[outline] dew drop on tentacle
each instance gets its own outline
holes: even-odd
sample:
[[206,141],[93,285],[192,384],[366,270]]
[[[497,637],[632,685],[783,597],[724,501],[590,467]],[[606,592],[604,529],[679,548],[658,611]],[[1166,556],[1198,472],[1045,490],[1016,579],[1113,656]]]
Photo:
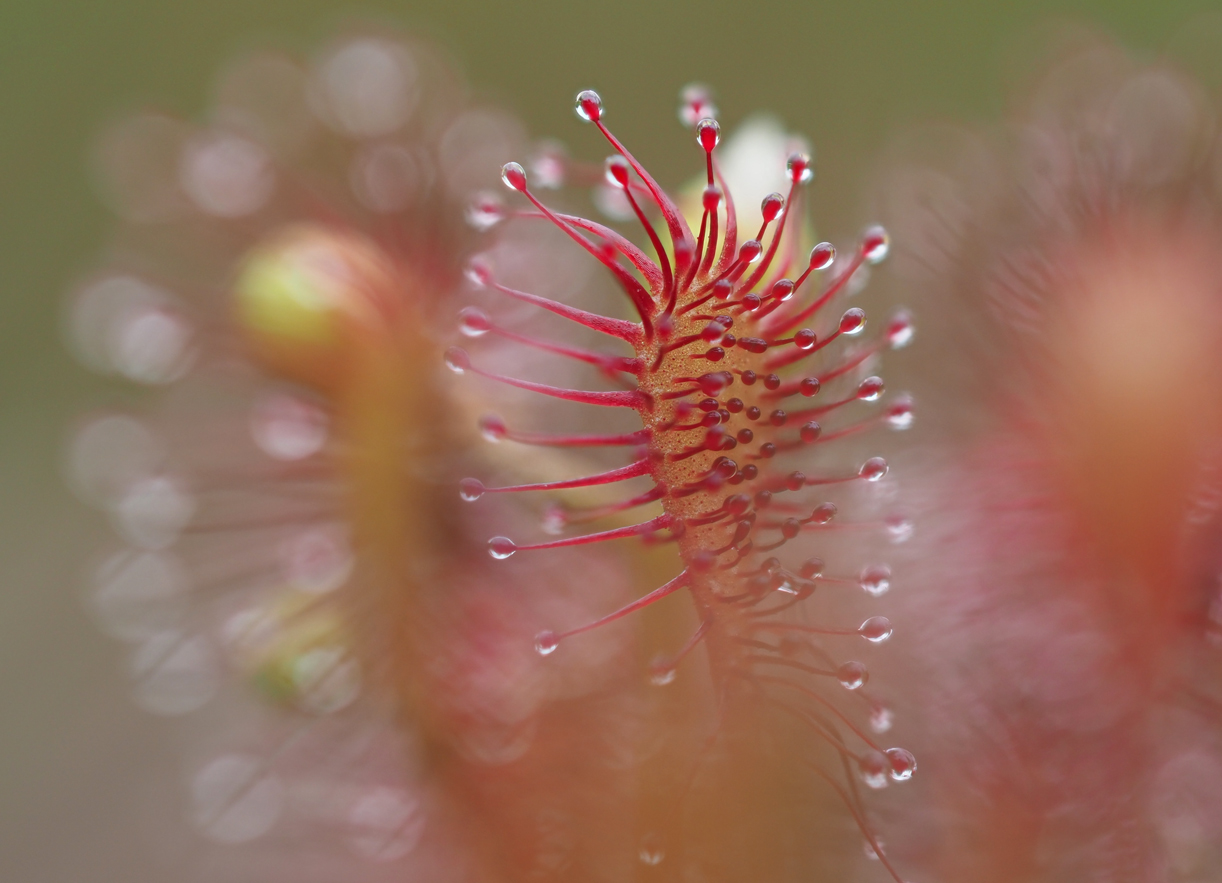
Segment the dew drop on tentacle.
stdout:
[[859,584],[864,591],[873,596],[878,597],[890,591],[891,571],[887,565],[869,565],[862,570],[859,577]]
[[464,350],[456,347],[452,347],[444,353],[444,360],[447,367],[456,374],[462,374],[471,368],[471,364],[469,356]]
[[871,789],[879,790],[888,786],[891,769],[891,765],[887,756],[880,752],[871,749],[865,752],[858,760],[858,768],[863,782]]
[[526,190],[527,186],[527,180],[525,171],[522,165],[516,162],[510,162],[505,164],[502,168],[501,178],[506,187],[512,190],[521,192]]
[[469,282],[476,288],[485,288],[492,282],[492,271],[484,259],[477,257],[468,262],[467,266],[464,271],[464,275]]
[[761,243],[757,240],[752,239],[743,242],[739,249],[738,259],[743,264],[753,264],[761,259],[763,252],[763,248]]
[[901,349],[909,345],[915,337],[915,328],[912,316],[907,310],[901,310],[894,315],[887,324],[886,337],[889,347],[893,350]]
[[836,255],[836,251],[833,245],[829,242],[821,242],[812,249],[809,260],[809,266],[814,270],[824,270],[831,266],[835,259]]
[[860,400],[868,402],[876,401],[881,396],[884,389],[884,381],[879,377],[875,376],[871,376],[862,381],[859,385],[857,390],[856,397]]
[[491,538],[488,542],[489,553],[494,559],[503,560],[509,558],[516,552],[517,548],[515,543],[507,537],[500,536]]
[[691,128],[701,120],[707,118],[715,118],[718,114],[718,110],[714,104],[712,91],[706,85],[693,83],[681,89],[678,115],[680,122],[687,127]]
[[892,543],[899,544],[906,542],[913,534],[914,530],[914,526],[911,520],[902,516],[893,516],[886,519],[885,526],[888,535]]
[[813,579],[822,575],[825,563],[822,559],[813,557],[806,560],[801,566],[798,573],[805,579]]
[[696,127],[697,142],[706,152],[712,152],[720,141],[720,124],[714,119],[710,118],[706,118],[699,121]]
[[871,264],[878,264],[888,256],[890,245],[889,236],[883,227],[877,225],[868,228],[863,235],[861,245],[861,252],[866,261]]
[[630,167],[627,161],[621,156],[617,154],[607,158],[604,165],[604,178],[608,184],[619,189],[627,189],[630,183]]
[[888,706],[877,704],[871,707],[869,718],[869,723],[871,731],[877,734],[887,733],[892,727],[894,720],[894,713]]
[[559,644],[559,639],[555,632],[548,630],[537,633],[534,646],[537,653],[542,656],[547,656],[552,654],[557,648]]
[[597,122],[601,120],[603,111],[601,97],[593,90],[584,90],[576,96],[575,111],[582,120],[589,122]]
[[912,399],[907,396],[900,396],[886,410],[885,418],[889,426],[894,430],[901,431],[909,429],[914,421],[914,408]]
[[474,338],[482,336],[491,330],[492,324],[489,315],[482,310],[472,307],[466,307],[461,310],[459,314],[461,333],[465,336]]
[[467,206],[464,216],[469,226],[478,231],[483,232],[491,229],[504,220],[506,216],[504,204],[497,195],[485,191],[477,194]]
[[889,764],[891,778],[896,781],[906,781],[910,779],[917,769],[917,762],[912,753],[902,748],[890,748],[885,751]]
[[676,667],[670,663],[668,659],[659,659],[650,667],[649,676],[650,683],[655,686],[665,686],[670,684],[675,680],[677,673]]
[[508,433],[507,427],[503,419],[497,415],[485,415],[479,419],[479,427],[482,437],[489,442],[494,443],[498,443],[505,439]]
[[854,307],[847,310],[842,316],[839,325],[839,329],[840,333],[848,336],[855,336],[860,334],[864,330],[866,322],[866,317],[865,313],[862,309]]
[[835,517],[837,513],[837,507],[833,504],[829,502],[821,504],[815,508],[808,520],[811,523],[818,525],[825,525],[831,522]]
[[855,661],[851,661],[842,664],[837,670],[836,676],[841,685],[848,690],[856,690],[865,685],[869,678],[868,671],[863,663]]
[[787,164],[787,172],[792,183],[803,184],[809,183],[814,177],[813,163],[810,155],[800,152],[795,152],[788,157]]
[[545,508],[540,519],[542,531],[547,534],[555,536],[561,535],[569,523],[569,513],[560,503],[550,503]]
[[880,457],[874,457],[865,461],[860,468],[859,472],[859,476],[863,479],[870,482],[877,482],[887,475],[888,471],[888,465],[884,459]]
[[882,643],[892,636],[893,629],[889,619],[883,616],[873,616],[862,623],[858,630],[859,634],[867,640],[873,643]]
[[761,215],[766,224],[776,220],[783,210],[785,203],[783,195],[774,191],[762,200],[761,207]]
[[639,860],[649,866],[657,866],[665,859],[665,851],[663,839],[659,834],[650,832],[642,838],[638,853]]

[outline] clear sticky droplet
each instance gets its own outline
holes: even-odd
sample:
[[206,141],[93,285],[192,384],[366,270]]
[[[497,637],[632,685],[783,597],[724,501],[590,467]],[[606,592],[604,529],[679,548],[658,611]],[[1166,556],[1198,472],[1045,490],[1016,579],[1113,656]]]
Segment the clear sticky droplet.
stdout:
[[680,94],[680,104],[678,112],[679,119],[684,126],[691,128],[701,120],[707,118],[715,118],[718,114],[717,108],[713,102],[713,95],[711,90],[702,84],[694,83],[684,87]]
[[468,224],[474,229],[481,232],[487,231],[504,220],[506,214],[504,205],[495,194],[483,192],[477,194],[468,206],[465,213],[465,218]]
[[602,100],[598,93],[593,90],[584,90],[577,95],[575,103],[575,113],[582,119],[588,122],[596,122],[601,119],[603,111]]
[[444,359],[447,366],[450,370],[458,374],[462,374],[469,370],[471,366],[469,355],[462,349],[455,347],[451,347],[445,353]]
[[891,769],[888,758],[880,752],[868,749],[858,760],[859,772],[864,783],[872,789],[879,790],[887,787],[889,781],[888,777]]
[[809,264],[812,269],[817,270],[823,270],[831,266],[835,259],[836,255],[836,251],[833,245],[829,242],[824,241],[818,244],[813,248],[810,254]]
[[905,542],[913,536],[914,526],[911,520],[901,516],[894,516],[887,519],[885,523],[887,532],[890,539],[893,544],[900,544]]
[[901,396],[888,407],[885,418],[889,426],[894,430],[901,431],[909,429],[914,421],[914,405],[912,399],[907,396]]
[[858,631],[865,639],[873,643],[881,643],[890,638],[893,632],[893,628],[889,620],[882,616],[874,616],[863,622]]
[[664,842],[659,834],[652,832],[642,838],[638,854],[641,861],[645,864],[651,866],[658,866],[665,858]]
[[859,400],[870,402],[878,400],[884,390],[885,386],[882,378],[875,376],[871,376],[863,380],[859,385],[856,395]]
[[787,164],[787,171],[791,181],[800,184],[805,184],[812,180],[814,176],[813,162],[810,155],[802,152],[795,152],[788,157]]
[[896,781],[907,781],[912,777],[917,768],[917,762],[912,753],[902,748],[890,748],[885,752],[889,762],[891,778]]
[[464,307],[459,314],[459,330],[465,336],[474,338],[482,336],[490,331],[492,327],[492,321],[487,313],[475,307]]
[[915,328],[911,313],[905,310],[897,313],[892,317],[887,326],[886,335],[889,347],[893,350],[902,349],[911,343],[915,335]]
[[839,325],[839,330],[841,334],[848,336],[857,336],[864,330],[866,323],[866,315],[863,309],[855,307],[847,310],[842,316]]
[[837,679],[844,688],[850,690],[856,690],[863,686],[869,679],[868,670],[863,663],[856,661],[851,661],[840,665],[836,672]]
[[542,656],[550,656],[557,648],[559,643],[559,639],[555,632],[548,629],[537,634],[535,641],[535,649],[538,654]]
[[482,482],[474,478],[465,478],[460,481],[460,496],[464,501],[471,502],[475,501],[481,498],[486,490]]
[[516,545],[508,537],[498,536],[490,539],[488,543],[489,553],[494,559],[503,560],[512,556],[516,551]]
[[502,167],[501,180],[508,189],[523,192],[527,189],[527,180],[524,168],[520,163],[514,162],[508,162]]
[[761,215],[766,223],[770,223],[776,220],[784,209],[785,205],[785,198],[780,192],[773,192],[764,197],[761,203]]
[[676,678],[677,674],[677,670],[674,666],[667,664],[656,665],[651,667],[649,675],[649,680],[652,685],[657,686],[664,686],[673,682]]
[[567,510],[561,504],[553,502],[546,506],[541,517],[541,526],[544,532],[550,535],[561,535],[568,525],[569,518]]
[[835,517],[838,511],[836,506],[829,502],[825,502],[814,509],[809,519],[810,522],[819,525],[824,525],[830,523]]
[[486,288],[492,281],[492,271],[489,265],[483,260],[476,258],[471,260],[464,272],[467,279],[477,288]]
[[485,415],[480,419],[479,424],[480,432],[484,439],[492,443],[498,443],[505,439],[508,433],[507,427],[503,419],[497,415]]
[[887,732],[892,728],[894,721],[894,712],[888,707],[881,705],[876,705],[871,708],[869,719],[869,724],[872,732],[879,734]]
[[877,597],[886,593],[890,589],[891,571],[887,565],[872,565],[864,568],[861,572],[859,578],[859,584],[864,591],[873,596]]
[[806,579],[813,579],[822,575],[825,564],[823,560],[819,558],[808,558],[802,565],[799,572],[802,577]]
[[697,143],[707,152],[711,152],[720,142],[720,125],[715,119],[705,118],[700,120],[696,126]]
[[865,461],[859,469],[859,477],[870,482],[877,482],[887,475],[888,471],[888,465],[883,457],[873,457]]
[[877,264],[886,258],[889,252],[889,237],[884,228],[876,225],[868,228],[863,235],[861,247],[862,256],[871,264]]
[[604,164],[604,179],[608,185],[620,189],[627,189],[630,183],[630,166],[625,158],[616,154],[607,158]]

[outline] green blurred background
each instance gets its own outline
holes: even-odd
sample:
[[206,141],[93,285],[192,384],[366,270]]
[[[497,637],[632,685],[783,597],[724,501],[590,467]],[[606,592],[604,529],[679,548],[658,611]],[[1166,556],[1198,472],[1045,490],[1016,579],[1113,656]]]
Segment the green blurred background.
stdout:
[[708,81],[717,91],[724,124],[731,126],[750,112],[768,109],[811,137],[817,149],[816,210],[820,226],[835,234],[860,225],[872,165],[897,130],[922,119],[988,120],[1001,114],[1005,84],[1049,22],[1067,19],[1099,27],[1139,51],[1154,52],[1181,34],[1192,17],[1217,8],[1217,0],[992,0],[858,0],[854,2],[619,2],[429,0],[350,3],[333,0],[79,0],[4,0],[0,5],[0,684],[0,879],[8,883],[177,879],[173,866],[190,858],[188,841],[151,848],[135,817],[162,790],[180,787],[171,745],[176,725],[151,719],[128,704],[119,648],[95,632],[79,604],[79,562],[101,533],[97,517],[76,506],[58,478],[62,444],[73,418],[99,396],[102,386],[69,361],[60,343],[58,317],[64,289],[88,268],[106,243],[110,221],[91,189],[87,161],[91,140],[103,124],[132,107],[153,104],[191,117],[203,107],[213,71],[238,50],[267,44],[307,52],[349,19],[386,20],[431,37],[448,47],[482,95],[521,114],[530,131],[586,147],[571,112],[573,93],[590,85],[602,92],[616,129],[663,181],[676,182],[692,171],[693,149],[674,119],[677,89],[690,80]]

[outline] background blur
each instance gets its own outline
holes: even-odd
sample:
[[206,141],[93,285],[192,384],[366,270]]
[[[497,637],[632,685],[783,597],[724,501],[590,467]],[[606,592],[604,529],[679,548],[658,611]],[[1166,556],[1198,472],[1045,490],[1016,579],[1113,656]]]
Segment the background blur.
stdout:
[[65,290],[91,266],[107,240],[110,220],[91,189],[87,158],[94,134],[113,117],[145,104],[191,117],[205,104],[212,75],[224,60],[248,46],[273,46],[306,53],[348,20],[388,21],[436,40],[450,51],[480,94],[520,114],[533,135],[560,137],[579,155],[601,156],[572,118],[572,97],[581,87],[601,90],[615,128],[663,182],[675,183],[692,173],[693,149],[674,117],[677,90],[688,81],[703,80],[716,88],[725,128],[758,110],[772,111],[812,139],[817,149],[816,214],[821,229],[841,236],[864,222],[870,172],[890,137],[910,123],[926,119],[985,120],[999,116],[1006,82],[1027,65],[1041,27],[1065,17],[1101,28],[1139,52],[1180,44],[1188,54],[1200,25],[1184,26],[1217,0],[1058,2],[1052,0],[819,2],[534,2],[527,4],[464,0],[347,3],[330,0],[211,0],[204,2],[7,0],[0,4],[0,879],[6,882],[173,880],[175,864],[190,860],[191,839],[154,843],[142,812],[181,785],[172,747],[175,724],[151,718],[128,703],[119,647],[96,631],[81,608],[78,570],[103,530],[98,517],[74,503],[59,478],[62,443],[76,416],[109,393],[71,362],[60,342],[59,313]]

